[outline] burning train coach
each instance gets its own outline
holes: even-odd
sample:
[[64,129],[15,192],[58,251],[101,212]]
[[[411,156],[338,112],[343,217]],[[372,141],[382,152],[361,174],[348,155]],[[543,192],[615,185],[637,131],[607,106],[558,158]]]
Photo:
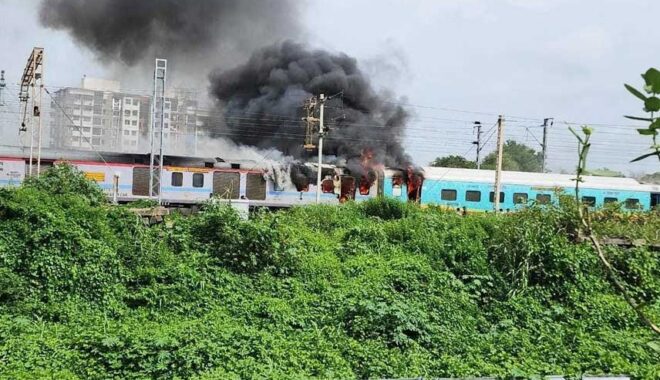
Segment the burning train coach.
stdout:
[[[389,168],[370,164],[368,158],[362,161],[361,167],[351,169],[334,165],[321,166],[322,180],[318,186],[316,182],[317,165],[299,163],[273,164],[266,168],[255,169],[250,165],[220,162],[191,163],[190,159],[170,159],[163,168],[160,190],[162,201],[167,205],[184,207],[204,203],[210,199],[246,204],[250,207],[283,208],[316,203],[317,186],[321,187],[320,203],[338,204],[350,201],[362,201],[381,196],[424,205],[436,205],[454,209],[481,211],[493,210],[494,201],[493,182],[495,175],[494,171],[430,167],[418,168]],[[62,162],[67,162],[80,170],[91,180],[95,181],[111,198],[123,203],[149,199],[149,166],[144,163],[145,157],[131,157],[122,157],[121,162],[100,162],[85,160],[66,160],[50,159],[42,162],[43,168]],[[503,172],[501,190],[499,196],[501,211],[513,211],[531,204],[548,204],[558,202],[558,193],[572,194],[575,186],[570,174]],[[620,203],[625,210],[649,210],[660,204],[660,186],[642,184],[629,178],[585,177],[580,196],[583,202],[594,207],[601,207],[609,203]],[[27,176],[27,160],[23,157],[0,157],[0,186],[19,186]]]

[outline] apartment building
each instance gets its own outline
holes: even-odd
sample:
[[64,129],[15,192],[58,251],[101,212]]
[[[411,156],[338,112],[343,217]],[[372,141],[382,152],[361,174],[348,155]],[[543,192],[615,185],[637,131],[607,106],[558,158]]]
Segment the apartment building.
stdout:
[[[149,127],[151,120],[152,105],[151,96],[120,91],[120,82],[84,77],[81,88],[64,88],[54,93],[54,100],[51,106],[50,131],[50,146],[54,148],[134,153],[146,153],[150,150]],[[164,146],[166,151],[179,154],[192,154],[197,130],[199,126],[196,93],[190,91],[176,90],[165,99],[163,130]],[[160,129],[161,105],[156,103],[156,117],[154,123],[156,130]]]

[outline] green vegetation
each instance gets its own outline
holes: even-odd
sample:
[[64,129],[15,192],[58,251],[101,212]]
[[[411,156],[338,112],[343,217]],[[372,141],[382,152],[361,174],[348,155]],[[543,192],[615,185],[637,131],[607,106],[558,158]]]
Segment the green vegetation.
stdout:
[[583,174],[591,176],[608,177],[617,177],[622,178],[626,176],[623,173],[613,170],[606,168],[601,168],[597,169],[590,169],[588,170]]
[[633,116],[624,116],[629,119],[639,121],[643,121],[649,123],[648,128],[637,129],[639,134],[645,136],[650,136],[652,140],[652,144],[649,152],[632,160],[634,162],[655,156],[660,160],[660,145],[657,140],[660,133],[660,119],[656,116],[660,109],[660,98],[657,96],[660,95],[660,71],[654,68],[650,68],[645,73],[641,75],[645,84],[643,88],[644,93],[638,90],[634,87],[628,84],[624,84],[625,88],[633,95],[639,99],[644,103],[643,111],[649,114],[643,117]]
[[[503,170],[513,171],[534,172],[542,172],[542,154],[525,145],[512,140],[507,140],[503,147]],[[458,155],[452,155],[444,157],[439,157],[430,163],[430,166],[441,167],[461,168],[476,169],[476,162],[467,159]],[[481,169],[495,170],[497,159],[497,154],[495,150],[482,159]]]
[[[17,189],[0,189],[0,378],[106,379],[185,378],[211,379],[252,378],[347,378],[490,375],[527,377],[536,374],[627,373],[647,380],[660,376],[660,357],[653,334],[638,321],[632,308],[612,289],[590,245],[573,243],[576,226],[574,208],[529,209],[516,214],[461,216],[433,208],[426,209],[385,199],[336,207],[326,206],[299,208],[277,213],[259,213],[245,221],[227,207],[209,204],[202,213],[189,217],[174,216],[162,224],[148,227],[124,208],[106,206],[99,191],[68,167],[59,167]],[[626,250],[609,247],[608,254],[632,294],[644,302],[645,312],[656,320],[660,317],[660,259],[645,247]],[[611,217],[604,225],[594,213],[594,231],[622,232],[648,236],[658,230],[660,214],[622,214],[619,226]],[[631,223],[633,216],[645,221]]]
[[[503,170],[529,172],[542,172],[542,153],[535,150],[525,145],[511,140],[509,140],[504,143],[503,150],[503,157],[502,166]],[[495,170],[497,161],[497,152],[492,152],[485,157],[482,164],[482,168],[487,169]]]
[[660,172],[656,172],[654,173],[645,175],[640,178],[640,182],[650,184],[660,184]]
[[436,167],[459,168],[476,169],[477,167],[476,162],[468,160],[462,156],[456,155],[452,155],[440,158],[440,156],[430,163],[430,166]]

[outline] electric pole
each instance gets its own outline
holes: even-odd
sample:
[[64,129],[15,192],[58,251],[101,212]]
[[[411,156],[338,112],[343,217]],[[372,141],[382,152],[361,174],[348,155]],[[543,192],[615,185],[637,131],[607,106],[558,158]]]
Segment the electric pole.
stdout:
[[[43,79],[43,71],[44,49],[35,47],[29,57],[21,79],[21,88],[19,94],[19,99],[23,106],[23,120],[19,131],[26,134],[28,130],[26,125],[28,110],[28,100],[31,100],[31,126],[29,134],[30,136],[30,149],[28,175],[32,177],[33,171],[34,148],[35,140],[37,138],[37,177],[39,174],[41,159],[41,151],[42,121],[41,117],[42,99],[42,94],[44,86]],[[35,120],[38,124],[36,131],[37,136],[35,138]],[[28,95],[31,88],[32,96]]]
[[494,205],[495,213],[499,211],[500,202],[501,182],[502,161],[503,157],[503,140],[504,118],[501,114],[498,118],[497,127],[498,127],[497,134],[497,160],[496,169],[495,184],[494,201]]
[[542,173],[546,173],[547,146],[547,137],[548,127],[553,125],[554,123],[554,119],[552,118],[545,118],[544,121],[543,127],[542,150]]
[[[318,159],[316,195],[316,204],[320,203],[321,192],[322,170],[323,139],[327,132],[324,123],[324,104],[326,99],[324,94],[320,94],[319,97],[312,97],[306,100],[303,106],[306,109],[307,116],[301,119],[306,122],[306,131],[305,135],[304,148],[309,151],[314,149],[316,147],[313,143],[314,128],[317,122],[318,124]],[[315,118],[314,114],[317,106],[319,106],[319,118]]]
[[0,106],[4,106],[5,104],[4,95],[4,91],[6,87],[5,76],[5,72],[6,71],[2,70],[0,72]]
[[480,158],[481,144],[482,126],[480,122],[481,121],[475,121],[474,123],[473,132],[475,128],[477,132],[477,140],[472,143],[476,145],[476,163],[477,169],[480,169]]
[[319,115],[319,131],[318,154],[318,165],[317,178],[316,199],[316,203],[319,204],[321,195],[322,167],[323,141],[325,133],[324,124],[324,108],[325,98],[324,94],[320,94],[319,99],[320,106]]

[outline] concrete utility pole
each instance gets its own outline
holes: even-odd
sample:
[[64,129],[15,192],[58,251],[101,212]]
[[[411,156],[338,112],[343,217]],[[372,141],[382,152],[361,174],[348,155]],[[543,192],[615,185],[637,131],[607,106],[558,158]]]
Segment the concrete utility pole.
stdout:
[[473,129],[477,129],[477,140],[472,143],[476,145],[476,161],[477,169],[480,169],[480,158],[481,144],[482,126],[480,122],[481,121],[476,121],[475,120]]
[[4,106],[5,104],[4,95],[4,91],[6,87],[5,76],[5,70],[1,70],[0,73],[0,106]]
[[503,152],[503,140],[504,118],[502,115],[500,115],[497,124],[498,128],[497,133],[497,159],[496,172],[495,183],[494,202],[494,206],[495,212],[498,212],[500,208],[501,177],[502,166]]
[[[20,103],[24,103],[23,114],[23,119],[20,130],[21,133],[27,133],[27,127],[26,123],[27,119],[28,101],[30,99],[29,92],[31,88],[32,94],[31,126],[29,134],[30,138],[30,153],[28,175],[32,177],[33,171],[33,164],[35,137],[35,118],[38,125],[37,138],[37,170],[40,170],[41,152],[41,117],[43,82],[43,71],[44,49],[35,47],[28,59],[21,80],[21,88],[19,94]],[[35,94],[38,88],[39,95]]]
[[554,123],[554,119],[552,118],[545,118],[544,121],[543,127],[542,150],[542,172],[545,173],[546,171],[547,147],[547,137],[548,127],[553,125]]
[[319,115],[319,130],[318,153],[318,162],[317,177],[316,200],[317,205],[320,203],[321,193],[322,169],[323,140],[325,134],[324,123],[324,108],[325,98],[324,94],[320,94],[319,99],[320,106]]

